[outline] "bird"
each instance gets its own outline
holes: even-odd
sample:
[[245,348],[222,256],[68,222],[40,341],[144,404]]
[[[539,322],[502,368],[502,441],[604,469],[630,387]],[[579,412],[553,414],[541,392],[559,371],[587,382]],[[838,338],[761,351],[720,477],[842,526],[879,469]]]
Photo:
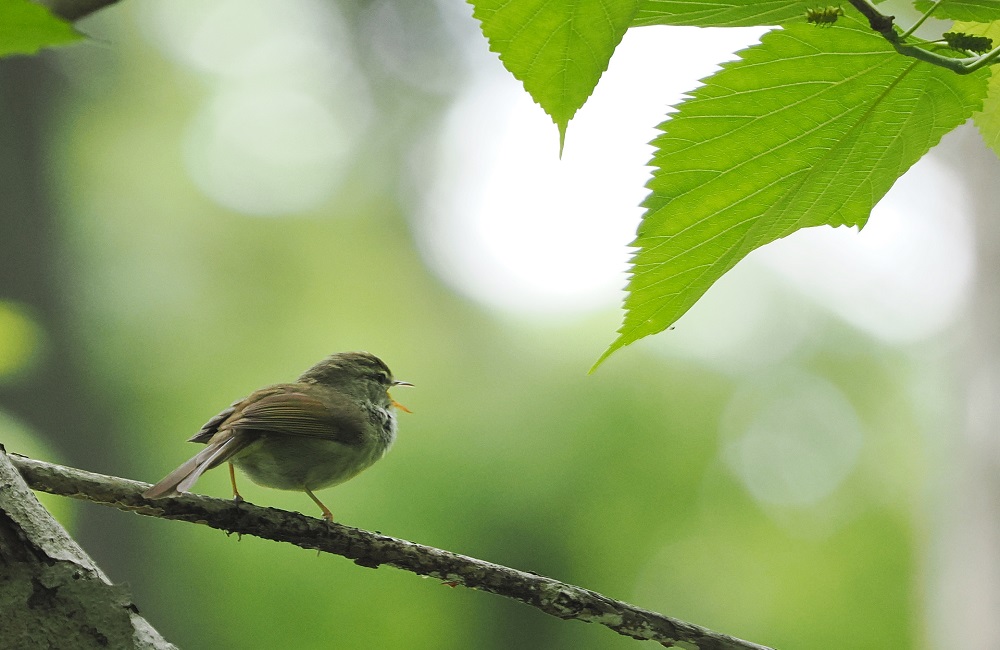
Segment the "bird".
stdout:
[[362,472],[384,456],[395,441],[397,426],[394,408],[410,412],[387,393],[393,386],[413,386],[408,382],[395,380],[384,362],[368,352],[344,352],[330,355],[307,370],[294,382],[266,386],[235,402],[208,421],[189,441],[206,444],[205,448],[144,492],[143,497],[154,500],[176,496],[189,491],[205,471],[228,462],[234,502],[243,502],[236,485],[235,468],[239,468],[255,483],[272,488],[305,492],[320,509],[325,520],[333,521],[332,512],[314,495],[315,491],[342,483]]

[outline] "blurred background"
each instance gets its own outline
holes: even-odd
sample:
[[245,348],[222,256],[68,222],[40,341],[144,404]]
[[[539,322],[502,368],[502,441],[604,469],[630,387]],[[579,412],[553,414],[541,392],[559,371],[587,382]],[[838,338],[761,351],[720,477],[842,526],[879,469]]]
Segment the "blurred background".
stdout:
[[[762,31],[646,28],[629,32],[591,100],[570,125],[561,162],[556,129],[491,53],[462,1],[148,0],[115,6],[80,23],[89,43],[0,63],[0,439],[9,451],[153,483],[198,450],[183,441],[228,403],[263,385],[289,380],[330,352],[365,348],[417,386],[393,393],[407,407],[393,452],[366,474],[321,495],[340,522],[530,570],[759,643],[788,648],[995,647],[1000,643],[996,448],[1000,250],[998,161],[967,124],[912,169],[876,209],[865,231],[821,229],[803,232],[750,255],[670,331],[618,352],[590,377],[586,371],[615,335],[631,237],[637,225],[654,127],[696,82]],[[126,583],[147,620],[179,647],[400,648],[629,648],[640,644],[596,626],[560,621],[501,598],[278,544],[54,498],[44,500],[115,582]],[[243,480],[241,490],[250,502],[317,514],[306,495],[263,489]],[[228,478],[221,470],[204,476],[197,491],[227,498]]]

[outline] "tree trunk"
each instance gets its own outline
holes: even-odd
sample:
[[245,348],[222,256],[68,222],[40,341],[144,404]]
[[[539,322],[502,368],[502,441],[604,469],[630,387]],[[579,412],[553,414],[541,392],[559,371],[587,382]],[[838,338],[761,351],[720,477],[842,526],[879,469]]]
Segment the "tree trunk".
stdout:
[[0,631],[0,647],[24,650],[62,648],[134,648],[154,650],[177,649],[159,635],[139,613],[125,589],[114,585],[38,501],[4,453],[0,450]]

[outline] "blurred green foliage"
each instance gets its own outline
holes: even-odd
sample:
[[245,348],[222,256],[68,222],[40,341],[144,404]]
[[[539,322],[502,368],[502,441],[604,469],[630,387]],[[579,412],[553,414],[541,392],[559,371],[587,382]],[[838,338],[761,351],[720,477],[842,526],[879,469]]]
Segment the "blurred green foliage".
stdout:
[[25,311],[22,307],[12,303],[0,300],[0,341],[4,342],[0,350],[0,381],[9,380],[10,375],[15,375],[29,367],[32,359],[40,347],[40,334],[36,323]]
[[[736,392],[761,380],[758,367],[726,372],[699,361],[684,360],[642,342],[587,377],[586,370],[618,316],[612,312],[564,324],[512,321],[457,297],[426,269],[410,235],[416,197],[404,178],[416,141],[429,136],[448,95],[420,89],[374,64],[359,32],[387,2],[344,7],[380,128],[357,153],[337,192],[313,211],[273,218],[248,217],[217,206],[198,191],[185,171],[179,141],[200,97],[202,77],[168,61],[145,40],[137,7],[122,7],[86,25],[108,43],[48,59],[64,73],[46,151],[65,253],[60,281],[87,376],[116,425],[108,455],[118,474],[153,482],[197,450],[183,441],[221,408],[263,384],[288,380],[333,350],[368,349],[416,387],[394,392],[415,413],[401,416],[399,441],[387,458],[358,478],[321,496],[339,521],[573,582],[641,606],[765,644],[801,648],[911,647],[920,635],[916,576],[921,526],[911,511],[924,458],[907,389],[906,358],[830,321],[823,321],[806,346],[780,363],[833,385],[854,409],[864,437],[858,456],[830,493],[805,505],[759,503],[727,462],[719,421]],[[114,543],[88,549],[117,582],[128,583],[143,614],[178,647],[397,648],[627,648],[639,644],[598,627],[557,620],[505,600],[385,568],[373,571],[344,560],[247,537],[239,540],[205,528],[113,513]],[[244,480],[240,488],[250,502],[314,513],[306,495],[262,489]],[[9,318],[0,320],[0,350],[20,350],[29,338]],[[202,477],[198,491],[225,498],[229,479],[221,470]],[[58,447],[73,431],[34,431],[34,438]],[[0,441],[16,452],[9,428],[0,420]],[[24,448],[46,458],[45,447]]]
[[61,19],[54,16],[47,8],[29,0],[3,0],[0,4],[0,57],[21,54],[34,54],[42,48],[63,45],[79,41],[84,37],[75,30],[72,25]]

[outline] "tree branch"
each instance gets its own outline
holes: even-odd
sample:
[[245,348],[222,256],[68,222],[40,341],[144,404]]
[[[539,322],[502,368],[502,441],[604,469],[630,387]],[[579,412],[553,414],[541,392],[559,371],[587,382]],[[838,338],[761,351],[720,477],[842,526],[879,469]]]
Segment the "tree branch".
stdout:
[[951,70],[959,74],[969,74],[985,66],[994,64],[1000,57],[1000,47],[980,56],[961,58],[954,58],[936,53],[905,41],[905,37],[909,35],[920,23],[903,34],[896,31],[894,24],[894,16],[888,16],[881,13],[868,0],[849,0],[850,4],[867,18],[871,29],[884,37],[900,54]]
[[895,43],[899,41],[899,35],[895,32],[893,22],[895,17],[885,15],[880,12],[866,0],[849,0],[850,4],[867,18],[871,29],[879,33],[890,42]]
[[87,472],[11,454],[9,458],[32,488],[50,493],[82,499],[145,515],[203,524],[230,533],[245,534],[344,556],[362,566],[376,568],[383,564],[442,580],[451,585],[461,585],[511,598],[559,618],[599,623],[623,635],[643,640],[654,640],[666,646],[684,643],[702,650],[772,650],[766,647],[719,633],[606,597],[596,592],[545,577],[443,550],[286,511],[197,495],[184,495],[169,499],[147,500],[140,495],[150,484]]

